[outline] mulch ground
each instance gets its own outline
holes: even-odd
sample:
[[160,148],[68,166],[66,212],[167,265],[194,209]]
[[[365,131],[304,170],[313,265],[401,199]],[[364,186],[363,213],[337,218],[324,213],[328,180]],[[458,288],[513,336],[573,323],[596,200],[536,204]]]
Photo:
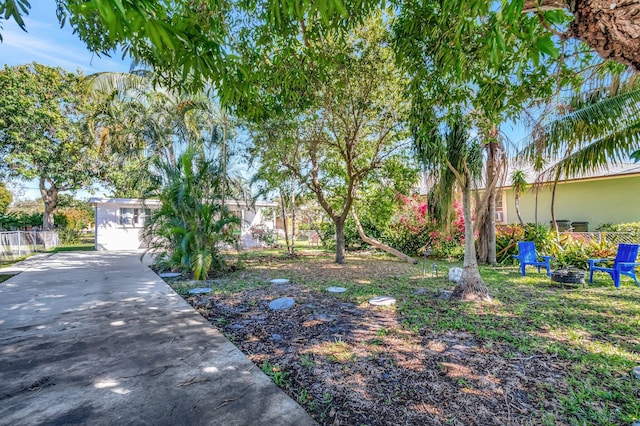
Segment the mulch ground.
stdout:
[[[275,381],[322,425],[505,425],[540,424],[542,412],[559,412],[558,399],[546,390],[551,383],[557,391],[563,387],[562,371],[564,366],[551,355],[524,356],[494,343],[486,345],[464,332],[435,333],[429,330],[411,331],[404,329],[395,309],[352,303],[345,297],[312,290],[294,281],[289,284],[250,289],[230,295],[192,296],[186,299],[219,329],[255,363],[273,376]],[[357,281],[366,276],[356,262],[349,267],[334,265],[327,259],[327,265],[299,263],[286,275],[302,277],[308,272],[316,280],[335,279],[337,267],[343,279]],[[278,297],[294,297],[296,305],[282,312],[268,309],[269,302]],[[390,276],[401,271],[390,269],[407,267],[394,261],[381,269]],[[260,261],[260,268],[267,270],[278,263],[276,259]]]

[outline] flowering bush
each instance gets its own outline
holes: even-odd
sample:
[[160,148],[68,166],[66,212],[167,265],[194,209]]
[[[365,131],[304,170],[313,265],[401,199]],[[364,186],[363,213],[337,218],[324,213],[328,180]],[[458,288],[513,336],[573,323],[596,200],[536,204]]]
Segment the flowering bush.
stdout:
[[264,223],[259,223],[261,224],[254,225],[249,228],[250,235],[256,240],[270,246],[277,244],[277,234],[271,229],[267,228]]
[[428,217],[428,205],[426,201],[416,196],[411,197],[399,195],[400,208],[392,218],[388,228],[383,237],[386,242],[393,247],[406,253],[416,254],[424,250],[430,251],[435,257],[458,257],[462,255],[463,251],[461,244],[464,234],[464,221],[461,208],[456,202],[455,207],[457,215],[448,232],[440,230],[434,220]]
[[93,220],[93,218],[90,210],[73,207],[64,207],[56,210],[54,217],[54,222],[59,231],[60,240],[64,243],[76,243],[80,241],[80,234],[83,229],[87,229],[91,227]]

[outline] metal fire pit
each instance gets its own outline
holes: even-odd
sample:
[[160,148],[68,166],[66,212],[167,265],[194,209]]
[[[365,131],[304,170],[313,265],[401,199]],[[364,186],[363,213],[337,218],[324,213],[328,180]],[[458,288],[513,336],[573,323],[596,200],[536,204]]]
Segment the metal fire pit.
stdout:
[[569,268],[558,270],[552,272],[551,277],[552,281],[561,283],[578,284],[584,284],[585,280],[586,272],[582,270],[575,268],[569,267]]

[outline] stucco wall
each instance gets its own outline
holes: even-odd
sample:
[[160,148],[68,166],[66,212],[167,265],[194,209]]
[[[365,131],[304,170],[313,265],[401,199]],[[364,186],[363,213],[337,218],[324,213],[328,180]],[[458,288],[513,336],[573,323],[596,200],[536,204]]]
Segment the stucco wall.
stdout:
[[[145,205],[141,200],[131,199],[122,199],[92,198],[90,202],[96,210],[95,241],[95,250],[133,250],[145,248],[140,238],[143,227],[144,219],[142,215],[145,209],[154,209],[160,206],[158,200],[147,200]],[[251,226],[264,222],[268,228],[273,229],[275,225],[272,218],[263,216],[263,207],[258,206],[256,210],[247,209],[239,205],[229,205],[242,220],[242,240],[245,248],[260,246],[259,242],[253,239],[248,231]],[[139,216],[137,221],[122,221],[122,208],[129,209],[138,209]],[[275,203],[261,203],[266,207],[277,207]]]
[[[605,223],[626,223],[640,221],[640,176],[630,176],[559,183],[556,190],[555,212],[556,220],[564,220],[589,222],[590,231]],[[551,187],[543,187],[538,194],[538,223],[548,225],[551,219]],[[535,222],[535,193],[529,190],[521,196],[520,211],[524,222]],[[506,205],[504,206],[505,222],[514,224],[518,221],[515,209],[515,200],[513,190],[508,188],[505,192]]]
[[120,224],[119,208],[136,208],[143,209],[142,205],[130,204],[98,204],[96,215],[96,250],[134,250],[144,248],[140,240],[140,233],[142,230],[142,224]]

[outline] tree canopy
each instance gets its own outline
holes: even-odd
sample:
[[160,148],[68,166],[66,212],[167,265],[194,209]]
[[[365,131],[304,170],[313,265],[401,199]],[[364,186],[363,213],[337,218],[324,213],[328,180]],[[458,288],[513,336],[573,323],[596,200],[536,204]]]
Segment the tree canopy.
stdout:
[[100,172],[100,163],[95,142],[86,128],[86,118],[90,108],[90,100],[86,94],[83,75],[34,63],[15,67],[5,67],[0,73],[0,125],[0,148],[5,156],[2,166],[9,175],[27,179],[37,178],[45,209],[43,224],[45,230],[53,227],[53,211],[56,206],[59,192],[73,190],[88,186]]
[[[336,262],[344,263],[344,224],[351,210],[360,186],[369,174],[378,169],[392,156],[408,135],[402,123],[409,104],[403,95],[404,81],[402,74],[395,68],[393,52],[386,41],[382,16],[378,16],[357,29],[346,40],[336,36],[309,43],[309,53],[316,58],[305,100],[307,104],[285,118],[275,115],[271,121],[262,122],[255,128],[256,144],[254,152],[266,164],[274,163],[269,158],[274,157],[307,186],[334,223],[336,230]],[[274,90],[275,86],[266,85],[266,90]],[[289,73],[296,73],[300,70],[292,69]]]

